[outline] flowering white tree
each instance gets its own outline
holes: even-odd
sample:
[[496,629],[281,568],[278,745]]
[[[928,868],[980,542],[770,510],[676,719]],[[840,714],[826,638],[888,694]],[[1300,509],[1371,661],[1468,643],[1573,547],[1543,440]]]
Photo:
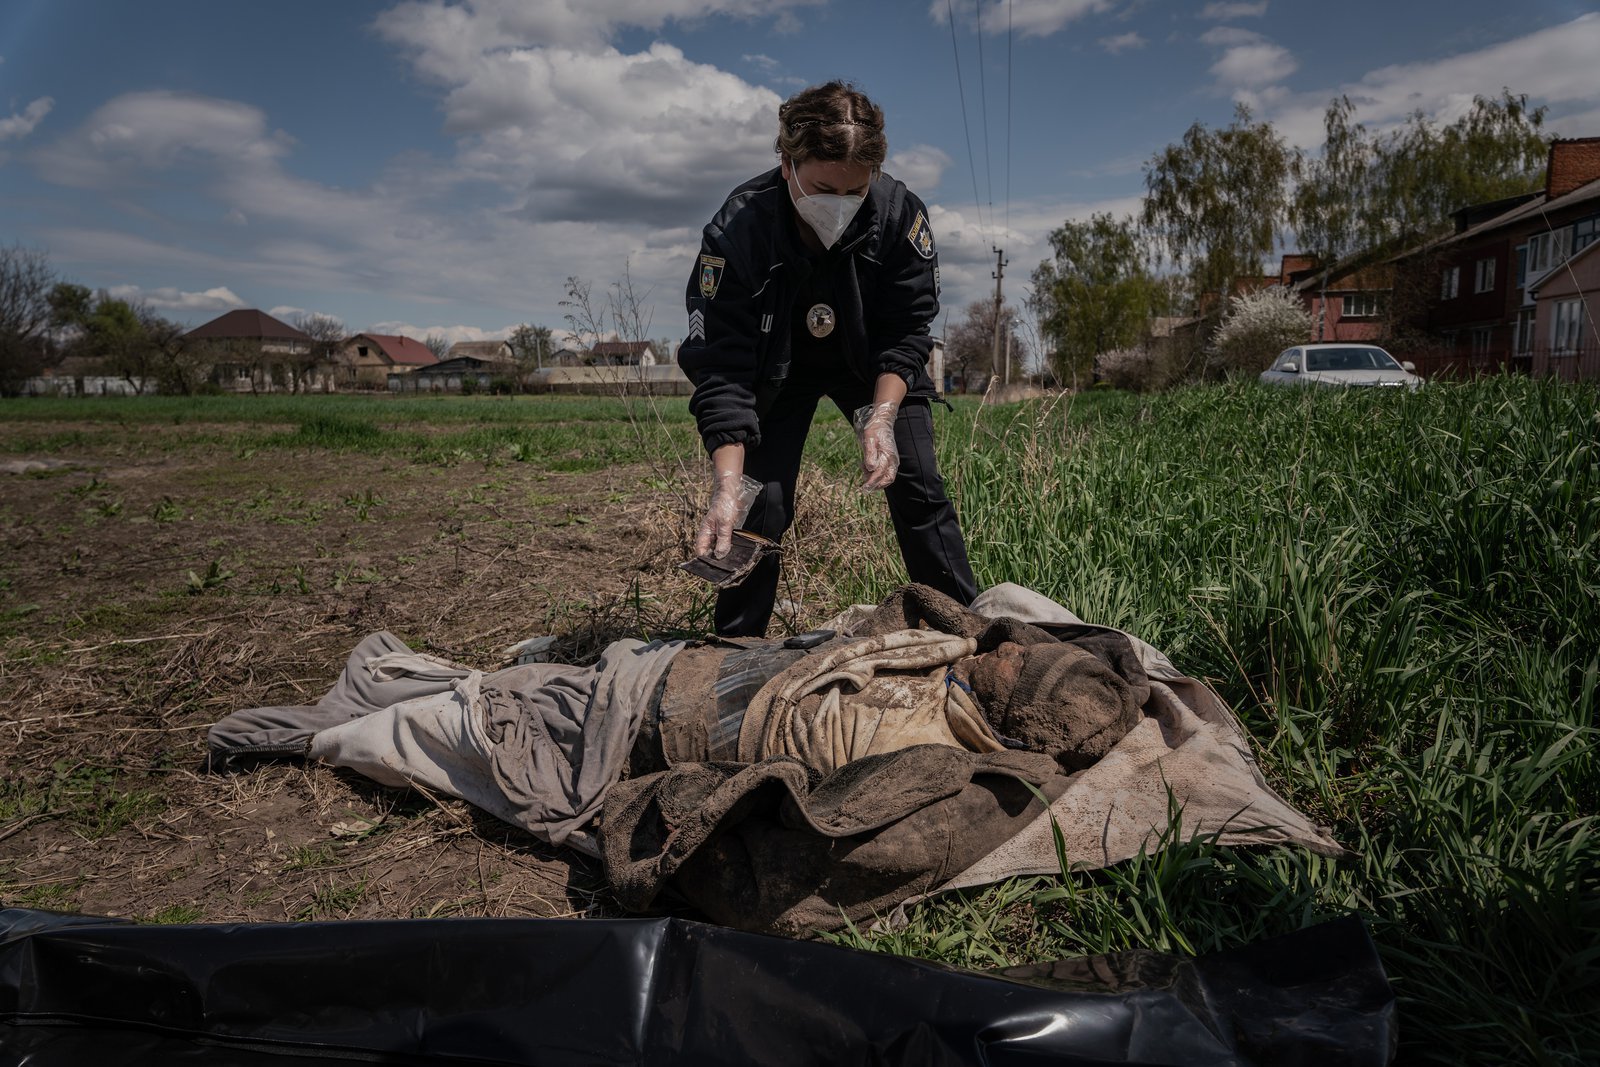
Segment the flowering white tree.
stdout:
[[1274,286],[1234,297],[1230,302],[1227,313],[1212,340],[1210,354],[1212,366],[1224,372],[1256,373],[1262,371],[1284,349],[1311,341],[1313,321],[1296,296],[1284,287]]

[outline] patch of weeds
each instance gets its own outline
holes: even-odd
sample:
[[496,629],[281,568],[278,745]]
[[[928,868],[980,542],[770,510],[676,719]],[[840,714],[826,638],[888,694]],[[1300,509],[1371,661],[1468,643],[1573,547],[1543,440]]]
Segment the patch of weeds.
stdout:
[[305,505],[304,514],[279,513],[269,516],[268,521],[278,524],[312,526],[321,522],[324,515],[330,505],[325,502],[320,502]]
[[186,925],[196,923],[202,918],[203,912],[201,908],[189,905],[173,905],[151,914],[139,921],[146,924],[155,925]]
[[[300,595],[307,595],[312,591],[303,564],[296,564],[289,576],[292,581],[292,591]],[[291,587],[282,580],[275,578],[268,587],[268,592],[273,595],[281,595],[291,591]]]
[[187,592],[192,595],[197,595],[213,588],[219,587],[233,577],[233,572],[224,568],[220,560],[212,560],[203,576],[192,570],[187,572]]
[[0,623],[19,620],[35,613],[40,610],[39,605],[35,604],[20,604],[0,610]]
[[113,518],[120,514],[123,508],[123,503],[118,497],[101,501],[97,504],[93,513],[96,517],[106,519]]
[[181,518],[181,509],[170,496],[163,496],[162,500],[152,509],[151,517],[154,522],[162,524],[173,522]]
[[68,911],[73,909],[76,899],[77,881],[32,886],[18,892],[14,900],[17,905],[26,908],[49,911]]
[[436,901],[429,906],[419,902],[411,911],[411,918],[425,919],[447,917],[467,914],[475,905],[477,898],[471,897],[465,897],[456,899]]
[[137,790],[126,792],[110,790],[101,795],[94,805],[71,814],[72,825],[87,839],[96,840],[113,835],[129,825],[158,813],[166,807],[166,800],[151,790]]
[[59,557],[58,564],[60,572],[67,575],[77,574],[83,572],[83,554],[81,546],[77,546]]
[[166,800],[151,789],[121,789],[113,770],[73,764],[64,760],[55,762],[50,780],[41,784],[30,784],[13,780],[0,787],[0,822],[46,814],[62,818],[75,833],[89,840],[96,840],[113,835],[132,823],[158,813],[166,807]]
[[352,418],[329,414],[319,414],[301,422],[296,432],[288,436],[285,442],[297,447],[312,447],[333,450],[358,450],[381,451],[385,443],[386,433],[372,423]]
[[12,780],[0,784],[0,823],[7,823],[50,811],[48,791],[30,787],[23,783]]
[[107,483],[103,482],[96,475],[91,477],[89,482],[70,487],[67,491],[71,495],[79,497],[86,497],[104,491],[108,488]]
[[320,887],[314,892],[311,901],[297,912],[294,917],[298,921],[315,921],[320,919],[341,918],[349,915],[364,899],[366,888],[365,879],[341,886],[330,881],[328,885]]
[[363,522],[368,521],[370,513],[374,508],[382,507],[386,501],[369,487],[361,493],[348,495],[344,499],[345,506],[352,508],[357,512],[357,520]]
[[316,845],[306,845],[298,847],[292,852],[282,868],[283,872],[288,872],[320,869],[335,864],[337,860],[333,846],[327,843]]
[[490,482],[492,483],[482,483],[472,486],[465,495],[465,503],[475,506],[485,506],[493,504],[496,494],[505,488],[502,484]]
[[332,588],[335,593],[341,591],[346,584],[373,584],[383,580],[382,575],[374,569],[349,566],[336,572]]

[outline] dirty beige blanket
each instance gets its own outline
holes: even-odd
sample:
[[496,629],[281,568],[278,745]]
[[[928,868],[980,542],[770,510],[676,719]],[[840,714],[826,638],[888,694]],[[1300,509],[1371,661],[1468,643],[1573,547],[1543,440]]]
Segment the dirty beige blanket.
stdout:
[[947,667],[974,653],[976,641],[929,630],[904,630],[854,640],[803,658],[773,678],[753,698],[740,729],[738,759],[747,764],[778,756],[791,756],[826,775],[854,760],[924,744],[941,744],[976,752],[998,752],[1004,747],[962,689],[946,682]]
[[[1129,635],[1150,677],[1151,695],[1144,707],[1145,717],[1098,763],[1072,776],[1066,790],[1030,824],[943,885],[941,891],[985,884],[1016,876],[1050,873],[1058,869],[1051,820],[1061,828],[1070,863],[1083,868],[1101,868],[1158,847],[1169,826],[1169,797],[1181,807],[1180,837],[1185,840],[1213,833],[1226,845],[1298,845],[1321,855],[1338,856],[1345,852],[1327,833],[1280,796],[1265,780],[1241,725],[1223,700],[1209,686],[1178,671],[1163,653]],[[1070,611],[1033,591],[1007,583],[982,593],[972,608],[991,617],[1007,616],[1038,625],[1081,623]]]

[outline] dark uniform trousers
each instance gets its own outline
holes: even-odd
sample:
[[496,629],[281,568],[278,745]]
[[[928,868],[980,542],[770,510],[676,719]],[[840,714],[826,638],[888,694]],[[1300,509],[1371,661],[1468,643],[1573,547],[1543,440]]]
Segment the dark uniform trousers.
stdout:
[[[925,398],[907,398],[900,407],[894,429],[900,464],[896,479],[884,492],[910,581],[932,587],[967,605],[978,593],[954,509],[936,465],[930,405]],[[872,402],[872,388],[841,367],[826,380],[791,377],[760,422],[760,445],[746,451],[744,474],[766,484],[742,526],[777,542],[793,522],[796,486],[805,440],[820,398],[828,396],[849,421],[854,411]],[[773,610],[780,577],[779,558],[775,554],[762,561],[741,585],[719,592],[715,612],[716,631],[723,636],[764,636]]]

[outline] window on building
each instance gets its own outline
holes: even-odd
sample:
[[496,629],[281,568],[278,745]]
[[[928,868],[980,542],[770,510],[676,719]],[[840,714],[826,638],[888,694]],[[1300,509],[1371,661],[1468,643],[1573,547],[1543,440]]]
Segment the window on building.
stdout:
[[368,357],[368,346],[363,345],[358,347],[358,353],[360,357]]
[[1475,355],[1483,355],[1488,353],[1491,346],[1493,334],[1493,327],[1473,327],[1470,338],[1471,352]]
[[1556,302],[1553,310],[1551,346],[1554,354],[1568,355],[1576,352],[1581,332],[1583,307],[1581,299],[1575,298]]
[[1534,309],[1524,309],[1519,311],[1516,323],[1514,341],[1516,355],[1523,356],[1531,354],[1533,342],[1536,317]]
[[1516,283],[1518,288],[1524,287],[1528,270],[1528,245],[1524,244],[1516,247]]
[[1477,260],[1475,274],[1475,293],[1483,293],[1491,291],[1495,288],[1495,271],[1496,261],[1492,258]]
[[1373,292],[1346,293],[1342,299],[1341,318],[1358,318],[1375,317],[1379,314],[1378,301],[1378,295]]
[[1550,254],[1550,233],[1542,233],[1530,238],[1527,247],[1527,274],[1529,278],[1537,277],[1548,269]]
[[1574,254],[1600,238],[1600,215],[1595,215],[1574,224],[1572,228],[1571,248]]
[[1443,271],[1440,300],[1454,299],[1458,296],[1460,267],[1452,267]]
[[1537,278],[1565,260],[1568,256],[1573,235],[1573,227],[1563,227],[1531,237],[1528,244],[1528,274],[1530,278]]

